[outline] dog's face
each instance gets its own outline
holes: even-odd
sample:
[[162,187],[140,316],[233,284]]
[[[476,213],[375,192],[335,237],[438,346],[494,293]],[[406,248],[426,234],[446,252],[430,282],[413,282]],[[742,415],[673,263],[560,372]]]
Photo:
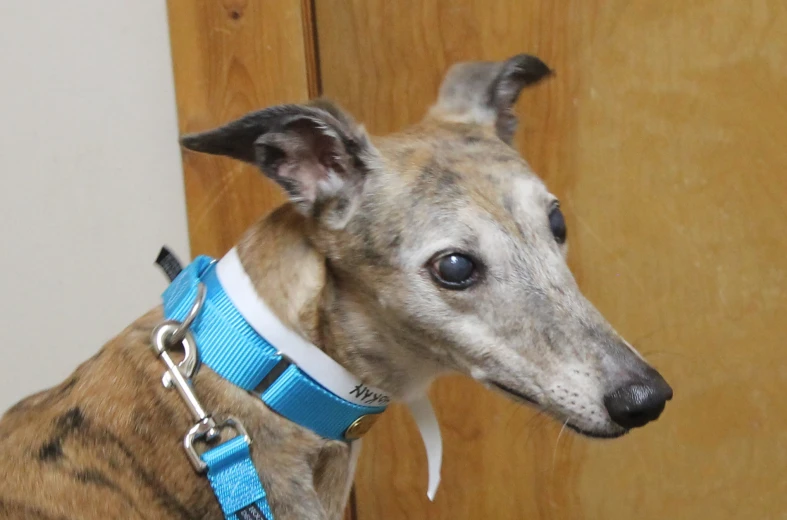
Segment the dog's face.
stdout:
[[444,370],[459,370],[516,398],[535,404],[577,431],[597,437],[614,437],[657,418],[673,392],[663,379],[620,337],[581,294],[565,262],[567,231],[559,202],[509,145],[515,123],[511,109],[522,88],[543,78],[550,71],[536,58],[519,55],[503,63],[472,63],[456,65],[444,82],[439,100],[423,123],[372,144],[365,132],[334,106],[320,102],[305,106],[282,106],[259,112],[217,130],[184,138],[186,148],[224,154],[254,163],[288,191],[294,204],[311,219],[310,238],[328,263],[333,296],[329,301],[346,362],[371,375],[387,389],[403,397]]

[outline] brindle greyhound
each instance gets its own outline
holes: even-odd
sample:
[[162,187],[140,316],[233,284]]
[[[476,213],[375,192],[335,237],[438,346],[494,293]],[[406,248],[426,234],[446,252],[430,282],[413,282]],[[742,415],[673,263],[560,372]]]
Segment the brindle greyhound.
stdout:
[[[512,108],[521,90],[549,75],[549,68],[536,57],[520,55],[503,62],[474,62],[454,65],[441,87],[438,101],[422,121],[400,133],[373,140],[340,109],[325,101],[268,108],[212,131],[184,137],[184,148],[249,161],[286,190],[292,200],[250,229],[236,249],[257,291],[283,323],[315,344],[361,380],[402,400],[422,395],[437,375],[459,371],[518,400],[539,407],[579,433],[593,437],[616,437],[657,418],[673,393],[667,383],[602,317],[581,294],[565,263],[566,229],[558,202],[510,145],[516,123]],[[0,515],[4,518],[221,518],[221,511],[205,478],[194,473],[178,443],[193,421],[180,400],[158,383],[163,367],[149,349],[151,331],[162,317],[156,309],[136,321],[59,386],[27,398],[8,411],[0,424]],[[276,519],[340,519],[354,469],[347,443],[323,438],[275,414],[258,399],[204,367],[194,379],[194,388],[207,409],[240,418],[254,441],[252,455]]]

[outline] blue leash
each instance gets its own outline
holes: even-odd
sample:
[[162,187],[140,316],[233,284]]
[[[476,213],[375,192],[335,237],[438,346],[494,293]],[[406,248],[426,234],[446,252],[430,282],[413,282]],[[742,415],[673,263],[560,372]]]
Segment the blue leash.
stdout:
[[274,520],[265,492],[255,468],[251,460],[248,442],[242,437],[238,436],[204,453],[201,458],[208,466],[207,477],[220,504],[225,518],[229,520]]

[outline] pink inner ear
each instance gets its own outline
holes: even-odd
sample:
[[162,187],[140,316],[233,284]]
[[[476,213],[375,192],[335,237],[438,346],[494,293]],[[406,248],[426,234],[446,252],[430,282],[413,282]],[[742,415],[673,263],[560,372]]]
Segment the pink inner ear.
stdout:
[[279,171],[278,176],[295,181],[298,187],[296,196],[303,202],[312,203],[319,199],[335,195],[340,188],[341,177],[346,171],[344,148],[341,141],[331,128],[318,121],[303,118],[295,120],[288,125],[286,130],[277,141],[286,158]]
[[291,200],[299,205],[304,212],[310,212],[312,204],[337,196],[345,187],[347,175],[350,171],[350,158],[347,153],[341,131],[331,122],[330,117],[324,121],[314,116],[299,115],[283,122],[281,127],[259,137],[255,142],[257,164],[266,174],[282,186],[289,194]]
[[319,185],[328,180],[329,174],[329,169],[314,157],[301,157],[299,158],[287,159],[280,169],[278,175],[285,179],[292,179],[297,185],[297,194],[293,196],[294,202],[303,202],[314,203],[318,198]]
[[299,120],[293,124],[290,130],[302,139],[302,148],[306,154],[312,155],[315,161],[320,163],[326,168],[339,172],[344,170],[344,166],[342,163],[344,148],[340,139],[332,129],[319,122],[311,120]]

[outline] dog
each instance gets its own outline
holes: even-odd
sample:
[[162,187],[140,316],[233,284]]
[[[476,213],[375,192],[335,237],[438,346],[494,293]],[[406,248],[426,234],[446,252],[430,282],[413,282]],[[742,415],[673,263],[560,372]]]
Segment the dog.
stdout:
[[[450,68],[436,102],[421,122],[393,135],[373,139],[341,109],[326,100],[267,108],[217,129],[182,137],[186,150],[221,155],[254,164],[288,193],[289,202],[252,227],[237,245],[237,254],[255,289],[283,324],[314,344],[366,384],[385,390],[395,399],[410,400],[424,395],[431,382],[443,373],[460,372],[517,401],[540,408],[583,436],[615,438],[658,418],[673,393],[668,383],[610,325],[581,294],[566,264],[567,230],[560,204],[511,146],[516,124],[513,107],[522,89],[550,76],[551,70],[535,56],[519,55],[502,62],[463,62]],[[7,411],[0,424],[0,518],[74,519],[79,518],[223,518],[207,480],[192,469],[179,442],[194,420],[176,393],[161,386],[162,364],[150,351],[151,331],[163,320],[160,307],[139,318],[58,386],[25,399]],[[206,409],[241,420],[253,442],[251,455],[275,519],[339,519],[345,507],[355,469],[349,443],[327,439],[276,414],[255,397],[203,366],[193,378],[193,389]]]

